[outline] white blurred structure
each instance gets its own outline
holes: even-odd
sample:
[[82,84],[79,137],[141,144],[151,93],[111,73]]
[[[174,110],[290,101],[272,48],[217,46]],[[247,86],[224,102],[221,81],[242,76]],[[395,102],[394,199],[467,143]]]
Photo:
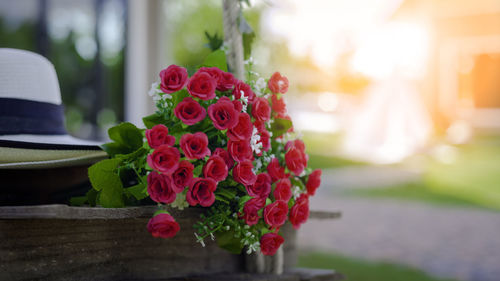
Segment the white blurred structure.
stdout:
[[348,156],[376,163],[384,164],[397,162],[412,154],[425,145],[431,133],[432,127],[431,120],[419,94],[411,82],[401,77],[395,76],[377,82],[369,89],[365,100],[346,127],[346,135],[344,143],[344,151]]

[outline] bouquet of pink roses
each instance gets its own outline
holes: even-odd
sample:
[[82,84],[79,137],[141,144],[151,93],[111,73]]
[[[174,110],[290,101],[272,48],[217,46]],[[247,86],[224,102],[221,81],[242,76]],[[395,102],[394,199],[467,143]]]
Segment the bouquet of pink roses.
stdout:
[[104,207],[121,207],[151,200],[158,203],[159,208],[146,227],[153,236],[167,238],[175,236],[180,229],[179,225],[169,213],[169,208],[183,209],[189,206],[200,206],[206,209],[195,226],[197,242],[203,245],[206,238],[216,239],[219,246],[234,253],[239,253],[246,246],[248,254],[259,249],[266,255],[273,255],[284,241],[279,230],[288,219],[296,229],[307,220],[309,213],[309,196],[313,195],[320,184],[321,170],[310,171],[307,167],[308,158],[303,141],[294,138],[293,128],[282,95],[288,91],[288,79],[276,72],[267,81],[251,70],[252,64],[247,64],[248,82],[240,81],[228,72],[224,52],[216,51],[207,57],[204,63],[190,78],[186,69],[172,64],[160,72],[161,82],[153,84],[150,94],[156,102],[157,112],[143,119],[146,130],[139,129],[130,123],[122,123],[108,130],[111,142],[102,146],[111,157],[92,166],[88,172],[93,187],[84,199],[91,205],[100,205]]

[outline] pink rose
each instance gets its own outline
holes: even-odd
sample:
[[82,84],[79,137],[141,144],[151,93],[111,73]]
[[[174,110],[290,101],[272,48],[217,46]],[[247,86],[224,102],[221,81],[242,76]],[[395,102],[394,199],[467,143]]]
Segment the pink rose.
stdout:
[[180,157],[180,153],[175,147],[171,147],[165,144],[155,149],[152,154],[147,156],[147,162],[150,167],[154,170],[163,173],[170,174],[176,170],[178,166],[178,164]]
[[166,144],[172,147],[175,143],[175,137],[168,135],[168,129],[165,125],[161,124],[158,124],[151,128],[153,129],[148,129],[145,131],[145,135],[149,146],[154,149],[155,148],[159,147],[161,145]]
[[238,80],[236,83],[232,93],[235,98],[236,99],[240,99],[242,95],[248,98],[248,102],[251,104],[252,104],[255,98],[255,94],[252,90],[250,86],[242,81]]
[[259,219],[258,211],[264,207],[265,203],[265,199],[259,198],[253,198],[251,199],[245,203],[243,210],[243,216],[242,216],[248,226],[254,225],[258,223]]
[[216,79],[215,79],[209,74],[205,72],[199,72],[199,71],[193,75],[190,79],[187,85],[187,89],[190,94],[195,97],[199,98],[203,100],[210,100],[216,97],[215,91],[217,83]]
[[306,222],[309,216],[309,202],[307,194],[301,194],[299,198],[296,201],[296,202],[290,211],[290,221],[295,229],[299,229],[300,225]]
[[153,237],[170,238],[175,236],[180,229],[179,225],[174,219],[171,215],[164,213],[160,213],[150,219],[146,227]]
[[147,180],[148,184],[147,189],[149,195],[152,200],[156,202],[168,204],[173,202],[176,198],[176,194],[172,186],[171,179],[167,175],[163,174],[159,174],[153,171],[148,174]]
[[284,76],[281,76],[280,72],[275,72],[271,77],[268,82],[268,86],[272,93],[280,93],[284,94],[286,93],[288,89],[289,83],[288,79]]
[[269,103],[267,99],[262,97],[257,97],[252,105],[252,116],[256,119],[262,121],[267,121],[270,119],[271,109],[269,105]]
[[279,200],[267,205],[264,209],[264,220],[271,228],[276,229],[282,226],[285,222],[287,218],[288,208],[288,206],[286,202],[281,200]]
[[253,124],[252,124],[250,116],[246,113],[239,113],[237,125],[232,128],[228,130],[227,135],[231,141],[246,140],[250,139],[252,135],[253,129]]
[[189,159],[201,159],[205,157],[210,155],[211,153],[208,147],[208,140],[207,135],[201,132],[196,132],[198,133],[192,134],[187,133],[182,136],[180,142],[180,146],[185,155]]
[[234,104],[226,97],[221,97],[216,103],[209,106],[208,109],[208,114],[211,120],[213,121],[214,127],[220,130],[229,129],[233,128],[238,122],[238,117],[239,113],[235,109]]
[[275,182],[280,179],[286,177],[285,172],[285,168],[280,166],[279,161],[277,158],[272,158],[271,162],[268,164],[267,169],[268,173],[271,177],[272,181]]
[[226,91],[231,90],[236,82],[236,78],[229,72],[221,72],[221,73],[217,86],[217,90],[222,91]]
[[228,151],[231,156],[235,161],[240,162],[247,160],[253,160],[253,155],[252,148],[251,148],[249,140],[245,140],[233,141],[229,140],[228,145]]
[[165,69],[161,71],[159,75],[161,80],[160,88],[164,93],[169,94],[176,92],[182,89],[186,84],[188,80],[188,74],[186,69],[182,67],[175,65],[171,65]]
[[244,185],[245,186],[252,185],[256,182],[257,177],[252,170],[253,166],[252,162],[250,160],[246,160],[237,164],[233,169],[233,177],[235,181]]
[[292,196],[291,187],[291,183],[289,179],[288,178],[284,178],[280,180],[276,183],[275,191],[274,189],[273,193],[274,197],[277,200],[282,200],[288,202]]
[[256,182],[252,185],[246,186],[247,193],[252,197],[265,198],[270,194],[271,190],[271,177],[266,173],[260,173],[257,177]]
[[258,142],[262,144],[262,149],[263,151],[267,151],[271,148],[270,137],[271,139],[270,133],[266,130],[264,130],[259,133],[259,134],[261,138],[260,139]]
[[311,196],[315,194],[316,190],[320,185],[321,184],[321,180],[322,170],[318,169],[317,169],[313,171],[309,176],[306,184],[307,192]]
[[307,156],[295,146],[293,146],[286,152],[285,157],[286,164],[289,170],[293,172],[295,175],[299,176],[305,168],[307,164]]
[[207,161],[203,169],[203,173],[206,178],[211,178],[213,179],[217,182],[223,181],[227,177],[228,173],[228,168],[226,164],[226,163],[222,157],[216,155],[212,155]]
[[279,248],[283,243],[285,239],[281,236],[275,233],[267,233],[262,236],[260,240],[260,246],[262,254],[270,256],[274,255]]
[[271,96],[272,106],[272,110],[277,113],[278,118],[283,118],[287,115],[287,111],[285,102],[282,96],[279,100],[276,94]]
[[223,158],[227,166],[228,170],[228,171],[233,168],[234,164],[234,160],[233,160],[228,152],[222,148],[216,148],[214,152],[213,151],[213,155],[217,155]]
[[208,207],[212,205],[215,201],[215,195],[214,193],[217,187],[217,183],[213,179],[209,178],[196,178],[192,180],[191,185],[186,196],[186,201],[192,206],[199,204],[204,207]]
[[185,97],[175,108],[174,112],[176,117],[180,119],[184,124],[191,125],[195,124],[204,119],[206,115],[206,111],[204,107],[201,106],[198,102],[194,100],[190,97]]
[[189,161],[185,160],[184,160],[179,163],[179,164],[178,168],[173,172],[171,176],[173,185],[172,186],[175,192],[178,193],[182,192],[185,188],[185,187],[189,186],[193,177],[193,173],[194,167]]

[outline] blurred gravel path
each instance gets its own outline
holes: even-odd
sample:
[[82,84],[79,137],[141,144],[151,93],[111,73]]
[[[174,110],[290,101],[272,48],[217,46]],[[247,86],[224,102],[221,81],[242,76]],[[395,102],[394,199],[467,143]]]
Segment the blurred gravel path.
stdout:
[[325,188],[331,179],[328,172],[317,195],[311,199],[311,205],[313,210],[342,210],[342,219],[332,221],[310,221],[299,230],[299,247],[303,249],[331,250],[349,256],[375,261],[384,261],[409,265],[437,276],[474,281],[500,281],[500,212],[496,212],[473,208],[429,205],[421,202],[399,201],[392,199],[377,199],[349,197],[342,197]]

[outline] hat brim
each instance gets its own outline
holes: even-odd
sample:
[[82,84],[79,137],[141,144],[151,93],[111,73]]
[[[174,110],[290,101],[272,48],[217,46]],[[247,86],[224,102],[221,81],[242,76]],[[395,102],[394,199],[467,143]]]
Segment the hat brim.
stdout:
[[11,136],[4,136],[0,137],[0,169],[36,169],[66,167],[74,166],[89,165],[101,160],[107,158],[107,154],[99,147],[99,143],[74,138],[68,135],[58,136],[35,136],[27,135],[23,139],[23,141],[17,140]]

